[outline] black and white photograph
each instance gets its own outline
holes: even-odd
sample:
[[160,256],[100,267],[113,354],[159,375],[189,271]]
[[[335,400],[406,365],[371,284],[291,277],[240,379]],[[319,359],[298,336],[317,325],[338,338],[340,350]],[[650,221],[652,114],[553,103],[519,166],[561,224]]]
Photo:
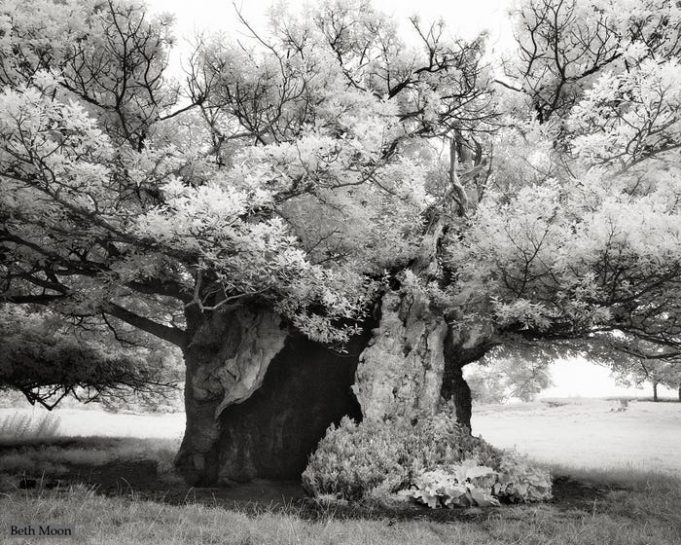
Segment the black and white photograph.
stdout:
[[681,0],[0,0],[0,545],[681,545]]

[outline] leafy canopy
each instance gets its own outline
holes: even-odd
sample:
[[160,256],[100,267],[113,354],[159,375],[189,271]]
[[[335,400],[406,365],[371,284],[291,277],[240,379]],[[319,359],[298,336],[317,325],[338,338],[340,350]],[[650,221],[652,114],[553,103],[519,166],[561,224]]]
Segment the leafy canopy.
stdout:
[[414,23],[423,43],[409,48],[393,35],[393,23],[363,2],[327,3],[298,21],[283,16],[266,39],[257,36],[249,47],[212,38],[200,43],[193,55],[186,85],[180,86],[165,75],[172,40],[168,17],[150,18],[138,2],[4,2],[0,16],[0,157],[3,191],[0,200],[0,241],[3,300],[11,304],[53,304],[64,314],[108,314],[181,346],[185,341],[182,316],[245,303],[272,305],[310,338],[326,342],[347,339],[349,321],[360,318],[386,270],[402,267],[418,254],[425,210],[433,201],[426,188],[429,173],[439,167],[427,139],[444,133],[448,119],[469,116],[472,124],[486,102],[478,82],[480,43],[446,42],[440,26],[424,31]]
[[453,328],[483,331],[487,347],[517,339],[638,338],[664,349],[660,358],[679,353],[681,242],[679,214],[681,122],[680,10],[669,0],[623,3],[604,0],[526,0],[515,13],[518,50],[496,68],[483,64],[484,39],[465,42],[451,38],[442,24],[412,23],[415,40],[403,41],[393,21],[362,0],[326,2],[297,18],[278,11],[269,32],[242,43],[212,37],[198,42],[182,84],[166,74],[173,40],[169,16],[150,17],[136,1],[6,0],[0,11],[0,289],[5,307],[47,305],[60,316],[93,319],[113,330],[127,324],[184,348],[203,317],[245,304],[273,306],[295,328],[320,342],[344,342],[381,291],[395,286],[426,291]]

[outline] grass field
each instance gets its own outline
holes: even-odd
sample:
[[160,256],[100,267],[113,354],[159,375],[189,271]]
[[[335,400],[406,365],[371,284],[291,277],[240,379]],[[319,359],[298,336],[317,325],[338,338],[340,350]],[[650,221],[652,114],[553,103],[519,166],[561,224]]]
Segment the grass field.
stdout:
[[[424,516],[419,510],[410,521],[389,512],[338,512],[320,505],[313,509],[298,501],[269,506],[236,500],[223,490],[188,491],[172,477],[169,464],[183,426],[183,415],[144,416],[103,414],[98,411],[57,411],[60,426],[54,437],[47,439],[24,437],[19,448],[9,437],[0,443],[0,501],[0,543],[148,545],[185,544],[311,544],[333,545],[347,544],[586,545],[681,545],[681,403],[632,403],[622,412],[618,402],[591,400],[554,400],[520,405],[478,407],[473,423],[475,431],[500,447],[514,447],[551,467],[558,477],[555,502],[493,509],[470,509]],[[55,524],[73,529],[72,537],[9,537],[10,525]],[[21,490],[20,478],[39,475],[35,487]],[[77,473],[96,486],[79,484],[63,478]],[[101,438],[69,439],[63,435],[97,435]],[[115,485],[114,480],[125,477],[125,486]],[[155,489],[141,487],[142,481],[155,485]],[[0,410],[0,423],[8,411]]]
[[481,435],[497,447],[514,448],[529,455],[537,461],[569,467],[628,469],[643,471],[671,472],[681,476],[681,403],[636,401],[630,402],[624,411],[621,402],[593,399],[558,399],[500,406],[482,406],[475,409],[472,424],[475,434]]

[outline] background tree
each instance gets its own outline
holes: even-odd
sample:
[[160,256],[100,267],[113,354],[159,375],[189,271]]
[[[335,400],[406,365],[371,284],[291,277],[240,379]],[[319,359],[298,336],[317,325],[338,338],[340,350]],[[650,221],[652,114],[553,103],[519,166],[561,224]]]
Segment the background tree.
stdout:
[[535,400],[538,394],[552,385],[551,376],[549,367],[550,361],[544,360],[535,355],[529,357],[520,355],[495,357],[488,355],[479,362],[467,370],[465,378],[471,388],[473,401],[480,403],[504,403],[512,399],[528,402]]
[[53,311],[7,306],[0,315],[0,388],[18,390],[33,405],[37,403],[49,409],[55,408],[65,397],[70,396],[83,403],[100,402],[108,407],[127,406],[140,406],[151,409],[176,401],[179,385],[183,377],[180,354],[168,345],[130,328],[116,328],[88,318],[69,319]]
[[[675,390],[681,389],[681,369],[677,361],[670,361],[654,359],[634,358],[627,359],[623,358],[617,362],[613,367],[613,373],[618,381],[626,385],[639,387],[648,382],[652,385],[653,401],[659,401],[658,392],[658,386],[663,385]],[[681,401],[681,395],[678,400]]]

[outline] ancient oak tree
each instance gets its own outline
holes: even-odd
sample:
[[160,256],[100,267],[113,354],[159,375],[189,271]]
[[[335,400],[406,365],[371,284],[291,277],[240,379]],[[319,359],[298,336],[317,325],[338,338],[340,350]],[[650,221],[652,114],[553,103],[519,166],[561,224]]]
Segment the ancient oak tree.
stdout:
[[436,411],[450,400],[461,423],[470,425],[470,393],[461,369],[494,349],[549,340],[643,338],[671,357],[678,352],[681,255],[679,211],[680,86],[678,14],[672,2],[649,0],[622,11],[608,2],[528,0],[516,14],[518,53],[497,63],[485,56],[484,37],[469,42],[452,38],[443,24],[410,20],[410,36],[364,1],[327,2],[301,16],[275,11],[269,31],[258,31],[242,20],[250,40],[203,38],[186,61],[186,74],[174,77],[166,70],[173,43],[170,18],[149,16],[142,4],[125,1],[6,0],[0,10],[0,295],[6,317],[20,306],[32,322],[57,316],[76,327],[100,328],[111,343],[142,332],[181,350],[185,360],[187,429],[176,464],[192,484],[208,484],[261,476],[287,478],[299,475],[327,426],[345,415],[378,419],[416,409]]

